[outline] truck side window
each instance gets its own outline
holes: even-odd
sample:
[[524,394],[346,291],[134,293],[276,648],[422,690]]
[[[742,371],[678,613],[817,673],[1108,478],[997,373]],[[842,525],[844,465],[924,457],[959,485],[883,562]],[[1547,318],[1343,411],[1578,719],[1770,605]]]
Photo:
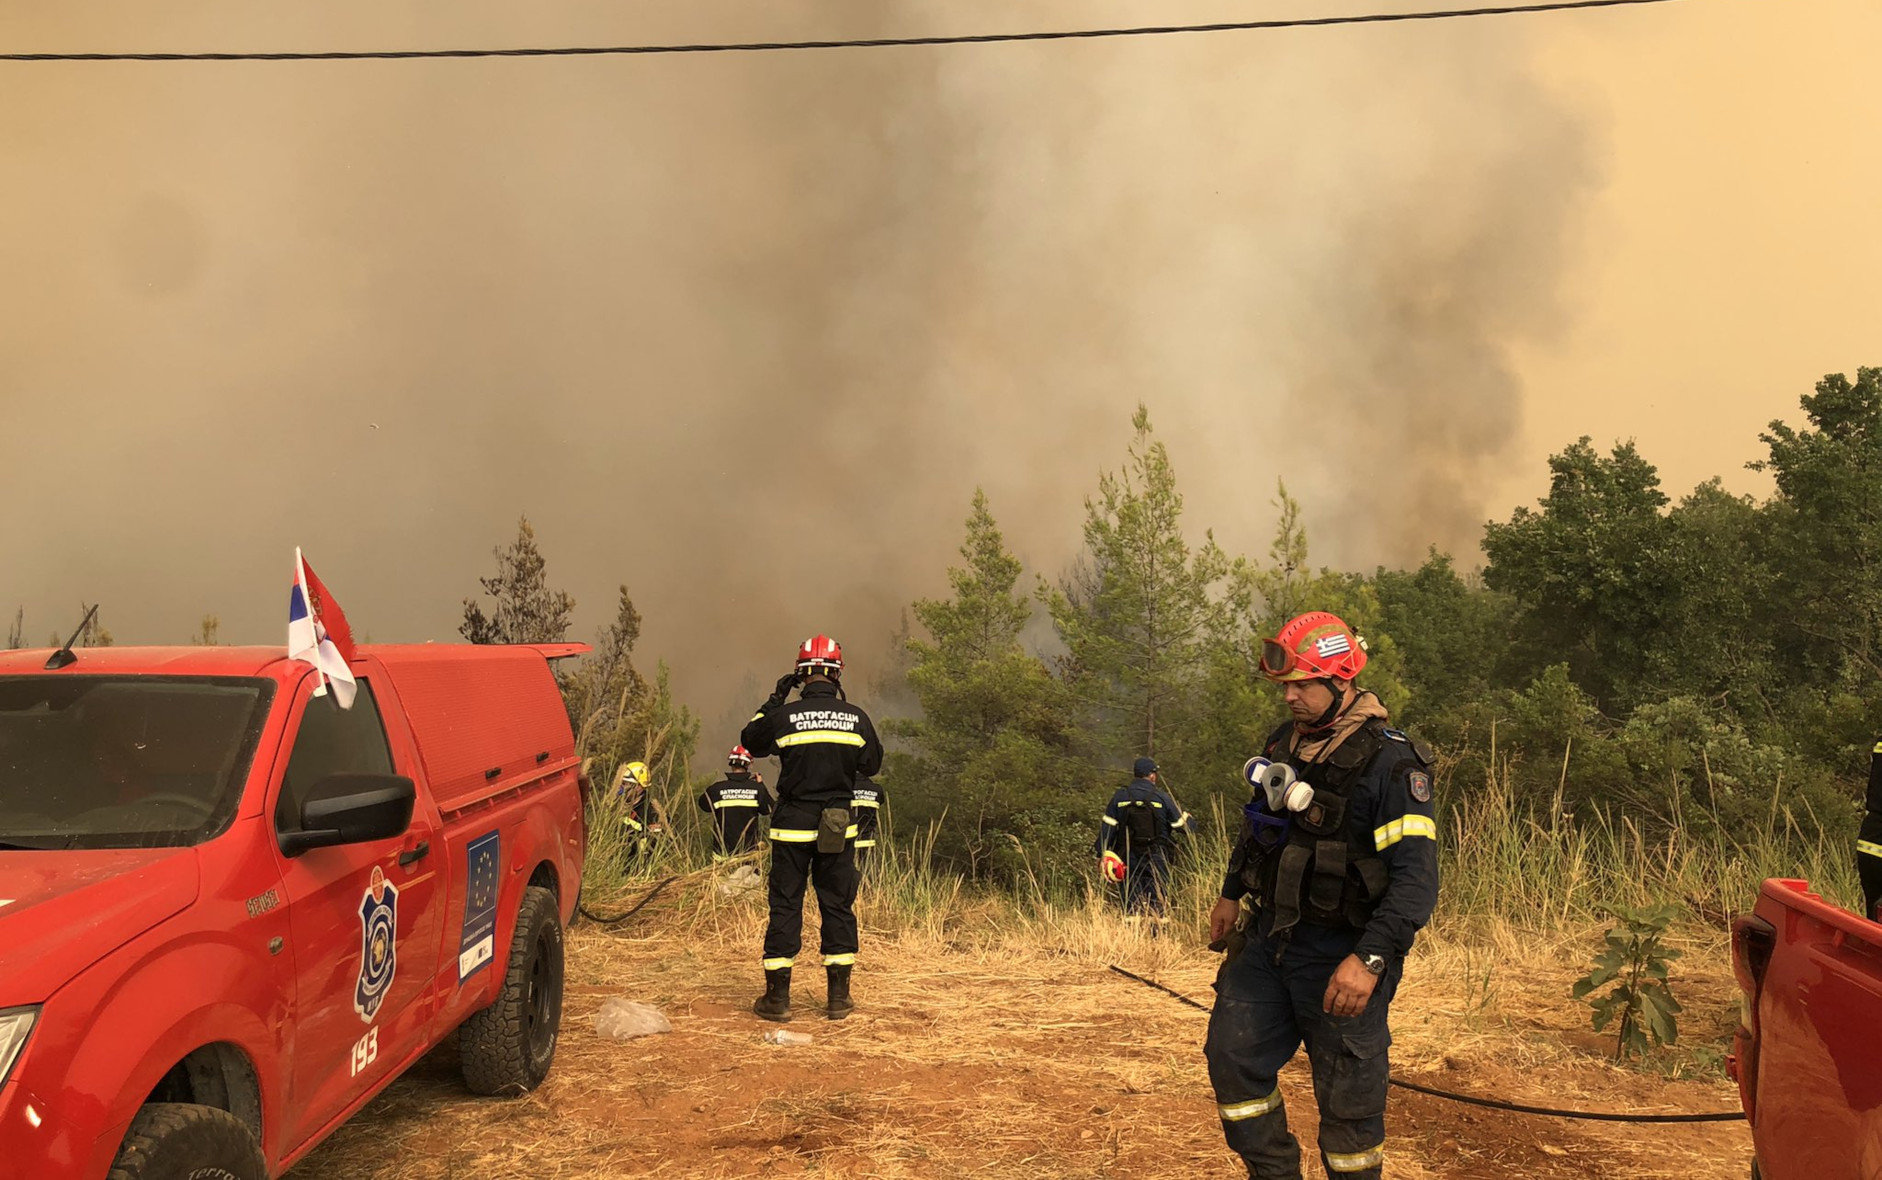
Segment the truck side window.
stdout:
[[393,766],[385,730],[370,684],[363,678],[357,681],[357,696],[351,709],[341,710],[330,693],[308,700],[293,747],[275,815],[277,830],[290,831],[299,829],[302,804],[309,789],[330,775],[342,773],[392,774]]

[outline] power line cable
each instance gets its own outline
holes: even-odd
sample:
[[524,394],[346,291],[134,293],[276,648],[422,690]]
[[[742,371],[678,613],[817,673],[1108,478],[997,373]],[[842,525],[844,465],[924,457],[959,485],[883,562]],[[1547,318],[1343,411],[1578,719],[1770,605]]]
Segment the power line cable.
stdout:
[[0,62],[96,62],[315,61],[622,56],[634,56],[957,45],[1079,40],[1411,22],[1671,3],[1677,0],[1554,0],[1542,3],[1395,13],[1382,13],[1185,25],[1124,27],[1072,30],[855,39],[732,43],[473,49],[289,52],[133,52],[3,53]]

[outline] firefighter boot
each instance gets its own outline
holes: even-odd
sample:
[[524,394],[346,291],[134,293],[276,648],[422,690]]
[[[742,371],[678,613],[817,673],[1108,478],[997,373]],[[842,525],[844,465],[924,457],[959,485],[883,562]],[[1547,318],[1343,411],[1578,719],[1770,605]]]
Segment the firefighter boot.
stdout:
[[791,1018],[790,1003],[791,967],[766,970],[766,991],[753,1005],[753,1012],[761,1018],[776,1022],[788,1022]]
[[827,999],[826,1014],[829,1020],[843,1020],[855,1009],[850,996],[851,965],[827,966]]

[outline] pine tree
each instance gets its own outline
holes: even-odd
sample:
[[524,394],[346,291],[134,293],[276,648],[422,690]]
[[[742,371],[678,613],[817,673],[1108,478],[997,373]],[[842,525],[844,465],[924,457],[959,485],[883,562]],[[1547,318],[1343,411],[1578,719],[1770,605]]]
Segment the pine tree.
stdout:
[[904,831],[939,820],[936,850],[974,875],[1011,877],[1074,864],[1085,836],[1078,828],[1091,810],[1071,756],[1072,732],[1059,688],[1043,661],[1023,648],[1020,638],[1033,610],[1027,595],[1016,592],[1022,564],[1008,552],[983,492],[977,491],[967,520],[962,565],[949,570],[952,598],[915,602],[911,612],[928,638],[908,640],[909,686],[920,706],[919,719],[889,721],[887,729],[907,746],[891,758],[887,786]]
[[1154,438],[1147,409],[1140,404],[1133,419],[1135,435],[1124,471],[1101,474],[1097,498],[1087,500],[1086,549],[1081,562],[1059,586],[1039,589],[1067,651],[1061,670],[1082,706],[1090,710],[1106,760],[1117,761],[1138,754],[1156,755],[1192,710],[1195,694],[1207,668],[1211,640],[1221,632],[1223,604],[1218,589],[1232,567],[1210,533],[1193,553],[1181,530],[1182,500],[1165,446]]
[[534,531],[526,517],[520,518],[517,538],[510,547],[493,550],[499,568],[495,576],[479,578],[483,591],[495,601],[488,617],[476,599],[465,599],[460,634],[473,644],[551,643],[562,641],[567,635],[575,602],[568,592],[550,588],[545,577],[546,563],[537,546]]

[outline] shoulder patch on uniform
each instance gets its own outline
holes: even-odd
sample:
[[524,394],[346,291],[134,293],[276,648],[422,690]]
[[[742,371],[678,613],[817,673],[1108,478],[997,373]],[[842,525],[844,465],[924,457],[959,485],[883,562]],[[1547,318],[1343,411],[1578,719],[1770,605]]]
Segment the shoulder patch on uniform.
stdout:
[[1408,777],[1408,792],[1415,801],[1422,803],[1430,803],[1433,794],[1431,777],[1422,770],[1414,770]]

